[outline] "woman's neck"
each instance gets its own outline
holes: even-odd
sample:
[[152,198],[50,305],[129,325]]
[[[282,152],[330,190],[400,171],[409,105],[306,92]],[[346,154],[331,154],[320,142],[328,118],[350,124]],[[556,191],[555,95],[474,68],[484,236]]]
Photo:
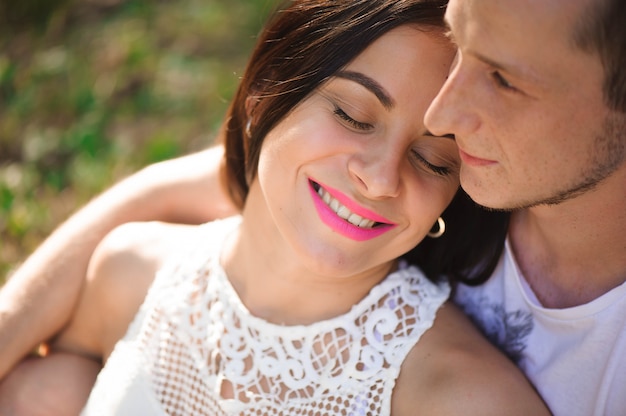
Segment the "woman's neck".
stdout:
[[[241,226],[225,241],[221,256],[221,263],[231,283],[243,303],[253,315],[277,324],[294,325],[305,325],[337,316],[349,311],[352,306],[358,302],[395,267],[395,261],[384,264],[374,270],[370,270],[355,276],[325,276],[317,273],[306,264],[307,259],[296,253],[275,225],[270,215],[256,204],[248,209],[244,209]],[[311,264],[319,263],[320,259],[311,259]]]

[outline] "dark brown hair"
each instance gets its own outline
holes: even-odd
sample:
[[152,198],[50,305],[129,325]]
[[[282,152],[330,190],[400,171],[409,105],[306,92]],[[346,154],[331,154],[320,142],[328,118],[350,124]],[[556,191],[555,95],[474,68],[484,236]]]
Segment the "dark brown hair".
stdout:
[[[229,110],[225,130],[226,162],[224,172],[227,186],[235,203],[241,208],[245,200],[249,185],[255,176],[261,147],[265,136],[296,106],[324,82],[349,63],[374,41],[394,28],[410,23],[425,31],[440,31],[444,28],[443,17],[447,0],[291,0],[270,19],[259,38]],[[489,213],[477,206],[460,190],[443,215],[447,225],[447,232],[439,239],[427,239],[402,257],[420,266],[429,277],[434,279],[446,274],[454,280],[483,281],[489,276],[498,259],[502,249],[508,215],[501,213]]]

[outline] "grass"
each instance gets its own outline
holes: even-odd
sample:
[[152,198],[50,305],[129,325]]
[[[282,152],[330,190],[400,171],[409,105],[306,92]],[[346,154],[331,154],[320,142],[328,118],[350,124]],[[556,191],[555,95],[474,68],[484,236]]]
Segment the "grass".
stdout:
[[206,147],[219,125],[259,29],[270,11],[278,4],[277,0],[23,0],[16,3],[0,0],[0,284],[51,231],[81,205],[115,181],[147,164]]

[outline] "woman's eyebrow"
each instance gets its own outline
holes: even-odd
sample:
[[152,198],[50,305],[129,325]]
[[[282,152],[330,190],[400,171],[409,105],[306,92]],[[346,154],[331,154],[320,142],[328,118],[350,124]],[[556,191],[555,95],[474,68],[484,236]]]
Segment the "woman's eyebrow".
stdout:
[[389,110],[394,107],[395,103],[387,91],[377,82],[363,73],[351,71],[339,71],[335,76],[339,78],[347,79],[358,83],[367,89],[375,95],[381,103],[385,109]]

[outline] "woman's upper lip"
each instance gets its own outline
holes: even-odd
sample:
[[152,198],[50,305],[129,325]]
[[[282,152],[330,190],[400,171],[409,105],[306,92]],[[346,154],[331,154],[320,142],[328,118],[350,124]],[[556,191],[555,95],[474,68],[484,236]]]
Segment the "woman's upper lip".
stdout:
[[376,222],[393,225],[395,225],[393,222],[378,214],[362,206],[342,192],[317,181],[310,179],[315,183],[325,189],[329,194],[352,212],[364,218],[372,220]]

